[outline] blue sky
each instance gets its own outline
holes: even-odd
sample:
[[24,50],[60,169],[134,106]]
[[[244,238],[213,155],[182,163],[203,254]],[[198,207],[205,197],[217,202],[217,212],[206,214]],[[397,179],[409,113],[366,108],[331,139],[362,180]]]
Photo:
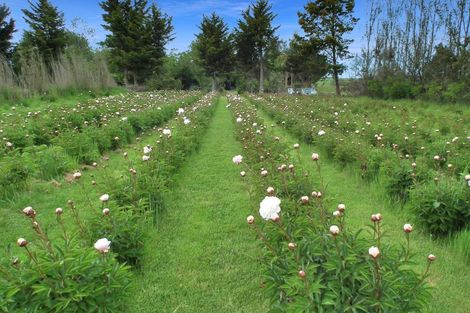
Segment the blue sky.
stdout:
[[[175,0],[156,0],[157,5],[165,12],[173,17],[176,38],[167,48],[182,51],[186,50],[198,31],[197,27],[202,18],[203,14],[209,14],[214,11],[223,17],[230,26],[234,27],[241,11],[245,9],[252,1],[246,0],[189,0],[185,1]],[[106,34],[102,27],[102,11],[99,5],[100,0],[51,0],[64,14],[68,28],[73,18],[80,18],[82,24],[95,29],[95,34],[90,40],[94,47],[105,38]],[[273,10],[277,15],[274,25],[280,25],[278,35],[285,40],[289,39],[293,33],[301,31],[297,21],[297,11],[302,10],[307,0],[271,0]],[[360,50],[365,21],[366,7],[366,0],[358,0],[356,4],[355,15],[361,19],[354,31],[350,34],[350,38],[355,40],[349,49],[354,53]],[[15,34],[15,41],[19,40],[23,31],[27,26],[24,21],[21,9],[29,7],[27,0],[0,0],[0,3],[4,3],[11,9],[13,18],[16,20],[19,31]]]

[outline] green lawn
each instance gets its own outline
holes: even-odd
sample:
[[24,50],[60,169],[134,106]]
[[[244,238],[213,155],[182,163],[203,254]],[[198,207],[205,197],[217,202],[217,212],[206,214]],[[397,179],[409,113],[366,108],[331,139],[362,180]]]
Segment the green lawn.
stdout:
[[[405,242],[405,237],[403,233],[403,225],[409,221],[400,206],[389,201],[383,193],[384,187],[376,183],[366,184],[351,170],[338,168],[332,161],[322,158],[322,175],[328,185],[326,199],[332,211],[338,203],[346,203],[349,226],[357,228],[370,225],[370,215],[379,212],[383,214],[386,242],[396,244]],[[436,241],[432,241],[425,235],[416,230],[412,233],[411,249],[416,254],[417,270],[424,270],[427,260],[427,254],[434,253],[439,258],[432,266],[430,285],[434,287],[432,291],[433,296],[427,312],[432,313],[436,312],[443,313],[463,313],[470,312],[470,273],[468,265],[455,251]],[[275,126],[270,129],[272,136],[279,136],[291,146],[295,143],[302,142],[289,134],[285,129]],[[300,153],[304,162],[311,162],[311,152],[316,152],[323,156],[327,155],[313,146],[301,143]],[[266,125],[274,124],[273,120],[266,114],[259,111],[260,116],[265,120]],[[315,171],[310,171],[314,174],[310,177],[313,182],[318,181]]]
[[191,158],[174,179],[174,186],[167,200],[169,206],[158,229],[150,230],[150,238],[146,246],[146,256],[134,299],[130,312],[245,312],[250,313],[267,312],[260,287],[261,281],[260,266],[257,261],[258,249],[257,242],[247,226],[245,220],[250,211],[248,196],[241,180],[236,179],[239,169],[230,161],[234,155],[242,153],[242,148],[234,136],[234,127],[230,113],[226,107],[226,99],[222,97],[212,122],[197,154]]

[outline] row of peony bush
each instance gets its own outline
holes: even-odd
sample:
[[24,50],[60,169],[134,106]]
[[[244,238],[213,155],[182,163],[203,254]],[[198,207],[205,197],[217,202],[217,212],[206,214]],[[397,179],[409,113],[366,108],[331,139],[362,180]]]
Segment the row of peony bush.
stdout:
[[312,153],[311,164],[303,163],[298,151],[303,148],[299,143],[289,148],[280,137],[274,137],[257,113],[256,108],[240,97],[232,95],[230,99],[232,110],[237,123],[237,135],[244,148],[242,154],[234,157],[233,161],[241,170],[240,175],[245,181],[254,206],[253,214],[247,217],[247,222],[264,248],[262,259],[265,272],[263,286],[271,299],[271,312],[419,312],[423,310],[429,297],[427,279],[430,268],[436,257],[430,253],[426,267],[419,274],[413,269],[414,257],[409,248],[409,243],[412,239],[413,225],[405,224],[403,228],[403,246],[390,245],[384,236],[384,222],[381,213],[372,214],[368,229],[352,229],[347,222],[347,204],[340,203],[335,205],[326,187],[327,183],[322,176],[321,166],[323,157],[317,153]]
[[[93,164],[103,154],[108,151],[114,150],[133,141],[136,135],[146,130],[160,125],[172,117],[177,108],[191,104],[199,97],[195,94],[171,93],[167,98],[164,94],[144,93],[105,98],[93,100],[93,105],[84,106],[80,105],[68,110],[57,108],[45,117],[40,116],[26,123],[29,127],[19,128],[21,132],[25,132],[21,138],[37,138],[37,136],[26,134],[32,130],[37,130],[39,124],[53,125],[53,121],[62,120],[58,112],[63,112],[67,118],[57,126],[61,131],[55,130],[45,127],[41,127],[39,132],[44,137],[39,146],[33,141],[22,147],[12,146],[6,154],[0,158],[0,198],[13,195],[16,191],[25,189],[30,178],[43,179],[55,178],[76,167],[78,163]],[[69,121],[72,119],[81,119],[80,128]],[[84,123],[83,121],[93,120],[94,122]],[[110,117],[112,110],[114,117]],[[130,105],[125,103],[134,103]]]
[[307,99],[303,97],[275,97],[271,96],[259,97],[252,96],[251,100],[297,137],[307,143],[312,143],[319,147],[328,157],[343,166],[351,166],[360,170],[361,176],[366,181],[380,180],[385,187],[385,191],[392,199],[408,206],[427,231],[436,236],[444,236],[456,232],[469,225],[470,182],[464,178],[470,167],[469,143],[470,139],[468,132],[462,125],[469,122],[468,117],[462,115],[458,109],[450,110],[449,117],[443,118],[438,112],[430,113],[429,108],[417,106],[412,108],[392,105],[383,107],[362,104],[354,102],[344,104],[344,99]]
[[[109,170],[113,165],[107,160],[92,165],[103,174],[100,182],[91,172],[86,174],[78,171],[73,174],[73,182],[83,188],[83,199],[69,200],[66,207],[53,209],[47,214],[56,214],[56,223],[49,225],[40,221],[38,212],[31,207],[23,209],[24,216],[30,220],[32,231],[29,238],[19,238],[16,247],[10,247],[6,257],[0,260],[0,312],[125,312],[133,276],[132,268],[138,269],[144,245],[145,231],[155,216],[153,210],[159,210],[164,203],[155,203],[169,183],[171,175],[197,147],[208,124],[215,107],[213,95],[207,95],[188,107],[180,107],[174,120],[165,127],[156,129],[157,137],[154,142],[143,143],[136,158],[132,158],[128,152],[122,152],[126,168]],[[85,219],[83,210],[88,208],[94,211]],[[101,194],[98,200],[90,199],[88,194]],[[60,234],[52,237],[46,229]],[[96,192],[90,192],[88,188],[94,188]],[[88,186],[89,181],[87,175],[93,179]]]

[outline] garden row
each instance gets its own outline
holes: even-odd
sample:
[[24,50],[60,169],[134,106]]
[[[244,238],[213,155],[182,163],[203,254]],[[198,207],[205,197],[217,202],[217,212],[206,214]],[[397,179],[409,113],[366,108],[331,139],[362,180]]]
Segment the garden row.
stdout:
[[178,116],[166,125],[155,130],[151,136],[146,135],[139,139],[139,144],[133,147],[127,146],[90,168],[83,172],[74,171],[73,180],[60,189],[56,189],[57,197],[64,192],[74,196],[61,208],[50,207],[51,203],[39,201],[22,210],[25,217],[31,221],[31,228],[18,231],[25,238],[18,238],[17,247],[10,247],[6,256],[0,260],[0,312],[124,312],[134,276],[131,268],[138,269],[144,248],[146,228],[156,221],[165,207],[163,195],[174,173],[197,148],[214,111],[215,95],[209,94],[189,106],[177,110]]
[[[428,286],[426,282],[431,263],[435,260],[435,256],[429,255],[426,267],[419,274],[411,268],[416,257],[426,258],[426,256],[414,256],[410,251],[413,227],[406,223],[403,228],[403,236],[407,245],[398,247],[383,240],[384,230],[382,226],[383,218],[380,213],[373,214],[366,229],[352,229],[348,224],[348,203],[337,203],[327,188],[327,178],[322,176],[322,158],[327,157],[317,153],[312,153],[310,163],[305,163],[300,154],[303,145],[288,146],[281,137],[274,136],[252,104],[239,96],[230,96],[231,108],[237,123],[237,137],[244,147],[243,152],[233,158],[233,162],[240,167],[240,175],[245,181],[254,207],[253,214],[247,217],[247,222],[264,248],[262,259],[265,271],[264,287],[271,300],[272,312],[418,312],[423,310],[429,298]],[[364,222],[370,217],[364,216]]]
[[428,232],[436,236],[443,236],[455,233],[469,225],[470,217],[470,175],[470,136],[469,129],[464,127],[470,122],[470,113],[468,107],[450,106],[444,109],[434,106],[420,104],[413,107],[406,107],[397,103],[379,105],[354,99],[349,99],[327,98],[252,96],[251,100],[295,136],[306,143],[312,143],[338,164],[355,168],[359,171],[363,180],[369,182],[380,181],[389,197],[403,204],[407,203],[411,211]]
[[55,178],[74,168],[80,163],[92,164],[98,160],[101,155],[132,142],[139,133],[159,125],[172,117],[177,108],[190,104],[200,96],[196,93],[173,93],[136,93],[97,99],[73,106],[64,106],[45,109],[45,113],[37,112],[26,115],[13,113],[4,120],[0,130],[4,138],[5,143],[0,156],[0,198],[10,198],[16,191],[24,189],[32,178],[44,180]]

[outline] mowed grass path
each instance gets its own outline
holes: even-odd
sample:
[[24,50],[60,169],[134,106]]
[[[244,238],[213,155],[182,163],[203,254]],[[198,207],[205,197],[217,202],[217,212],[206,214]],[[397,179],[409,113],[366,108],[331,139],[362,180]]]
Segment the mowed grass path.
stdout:
[[[327,187],[326,200],[329,210],[333,211],[340,202],[346,204],[347,225],[355,230],[371,224],[369,219],[371,214],[380,212],[383,216],[383,222],[385,233],[385,242],[389,244],[405,244],[405,237],[403,233],[403,225],[413,221],[400,207],[389,200],[383,193],[384,187],[377,183],[365,184],[353,170],[347,169],[340,169],[333,161],[326,158],[326,154],[314,146],[303,143],[288,133],[285,129],[278,126],[270,127],[274,122],[269,116],[259,109],[258,113],[269,127],[269,131],[272,136],[278,136],[291,147],[296,143],[300,143],[300,153],[303,163],[308,165],[312,180],[317,187],[319,179],[311,160],[311,154],[315,152],[320,153],[322,172]],[[432,288],[432,297],[427,313],[470,313],[470,266],[453,250],[438,242],[430,240],[428,236],[419,232],[419,228],[417,224],[411,238],[411,251],[416,254],[416,270],[420,272],[425,268],[428,254],[432,253],[436,255],[437,259],[431,268],[431,274],[429,281]],[[292,150],[293,161],[297,160],[296,152]]]
[[193,156],[175,177],[174,186],[167,199],[168,207],[157,228],[149,231],[141,277],[137,280],[136,293],[131,305],[130,312],[178,312],[182,313],[241,312],[253,313],[268,312],[260,286],[261,282],[260,264],[256,261],[260,251],[252,234],[246,224],[246,216],[250,213],[249,198],[239,174],[239,169],[231,161],[233,156],[242,153],[242,147],[235,139],[232,117],[225,106],[227,102],[226,98],[220,98],[214,117],[197,154]]

